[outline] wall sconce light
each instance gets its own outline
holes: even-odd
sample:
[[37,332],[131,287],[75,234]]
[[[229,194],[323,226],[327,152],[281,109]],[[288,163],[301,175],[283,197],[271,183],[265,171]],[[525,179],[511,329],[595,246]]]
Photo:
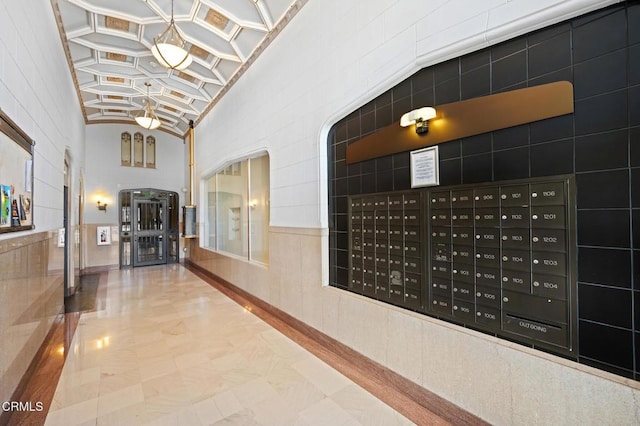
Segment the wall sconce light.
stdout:
[[416,109],[404,114],[401,118],[400,123],[401,127],[406,127],[415,124],[415,129],[417,134],[426,134],[428,131],[428,120],[436,117],[436,110],[431,107],[425,107]]
[[104,211],[106,214],[107,204],[108,203],[104,203],[104,205],[99,199],[97,202],[97,207],[99,211]]

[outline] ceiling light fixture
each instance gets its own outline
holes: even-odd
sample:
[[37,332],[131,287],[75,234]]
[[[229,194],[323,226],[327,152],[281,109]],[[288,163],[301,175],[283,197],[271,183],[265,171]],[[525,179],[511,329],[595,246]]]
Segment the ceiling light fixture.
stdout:
[[417,134],[423,134],[428,132],[428,120],[436,117],[436,110],[431,107],[425,107],[416,109],[404,114],[401,118],[400,123],[401,127],[406,127],[415,124],[415,130]]
[[185,44],[185,40],[180,34],[174,22],[174,2],[171,0],[171,18],[170,25],[158,37],[154,38],[154,44],[150,51],[160,64],[167,68],[182,70],[189,66],[192,62],[192,58],[188,51],[184,48]]
[[136,121],[140,126],[149,130],[152,130],[160,127],[161,123],[151,106],[149,98],[149,89],[151,84],[147,82],[144,83],[147,88],[147,97],[145,101],[145,106],[143,110],[135,118]]

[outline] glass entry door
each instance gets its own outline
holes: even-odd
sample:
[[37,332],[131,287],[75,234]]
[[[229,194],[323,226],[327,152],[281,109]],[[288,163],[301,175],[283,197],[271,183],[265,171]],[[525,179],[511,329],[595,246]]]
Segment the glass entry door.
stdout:
[[165,236],[166,232],[165,217],[167,210],[167,200],[141,199],[134,199],[133,218],[133,267],[168,263],[166,257],[167,253],[166,240]]

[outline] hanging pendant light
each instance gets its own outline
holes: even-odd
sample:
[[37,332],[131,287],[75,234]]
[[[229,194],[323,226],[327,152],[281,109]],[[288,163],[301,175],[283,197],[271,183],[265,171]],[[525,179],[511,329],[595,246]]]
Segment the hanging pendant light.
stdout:
[[149,130],[152,130],[160,127],[161,123],[151,106],[149,99],[149,89],[151,84],[147,82],[144,83],[147,88],[147,97],[145,101],[145,106],[141,112],[135,118],[136,122],[142,127]]
[[185,40],[180,34],[174,22],[174,17],[173,0],[171,1],[171,18],[170,25],[158,37],[154,38],[154,44],[151,50],[153,55],[162,66],[172,69],[182,70],[189,66],[192,61],[192,58],[188,51],[184,48],[185,44]]

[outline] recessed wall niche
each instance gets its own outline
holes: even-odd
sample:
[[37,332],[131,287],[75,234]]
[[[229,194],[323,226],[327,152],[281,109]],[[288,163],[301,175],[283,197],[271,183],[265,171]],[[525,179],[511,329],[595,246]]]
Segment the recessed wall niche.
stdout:
[[[640,58],[640,3],[633,1],[603,9],[422,70],[353,112],[333,126],[328,137],[329,237],[330,285],[349,291],[350,265],[349,208],[352,197],[394,191],[417,192],[410,187],[409,153],[405,152],[347,165],[345,156],[348,145],[400,119],[401,115],[414,108],[437,105],[562,80],[571,81],[574,86],[574,114],[545,120],[439,144],[440,187],[497,183],[505,181],[566,176],[575,181],[576,243],[577,341],[576,350],[566,356],[578,362],[640,381],[640,284],[640,180],[640,178]],[[559,353],[548,348],[539,349]]]

